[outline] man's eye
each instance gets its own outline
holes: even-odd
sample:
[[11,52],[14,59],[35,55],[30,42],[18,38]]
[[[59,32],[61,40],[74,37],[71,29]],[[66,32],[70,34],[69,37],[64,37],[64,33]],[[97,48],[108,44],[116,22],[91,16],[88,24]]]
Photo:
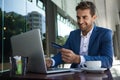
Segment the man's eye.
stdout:
[[80,19],[78,16],[77,19]]
[[85,17],[87,16],[83,16],[83,19],[87,18]]

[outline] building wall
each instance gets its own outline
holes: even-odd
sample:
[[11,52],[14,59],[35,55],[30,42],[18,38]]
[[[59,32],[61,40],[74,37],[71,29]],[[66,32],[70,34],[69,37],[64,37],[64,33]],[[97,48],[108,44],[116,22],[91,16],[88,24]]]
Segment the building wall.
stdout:
[[66,12],[66,14],[67,14],[73,18],[75,21],[76,19],[76,13],[75,9],[76,5],[82,0],[50,0],[52,1],[60,8]]
[[118,0],[110,0],[112,1],[106,0],[106,6],[107,10],[106,8],[107,12],[106,10],[107,14],[106,13],[107,17],[107,26],[109,27],[114,31],[116,31],[115,28],[116,25],[119,24],[119,8],[117,2],[118,4]]
[[[118,0],[110,0],[112,1],[106,0],[89,0],[87,1],[91,1],[95,3],[97,8],[97,13],[98,19],[97,17],[96,23],[99,27],[100,26],[112,29],[114,31],[115,31],[115,27],[118,23],[119,25],[119,9],[120,9],[118,4],[120,1]],[[84,0],[52,0],[56,5],[62,9],[75,20],[76,20],[76,13],[75,8],[77,4],[81,1],[86,1]]]

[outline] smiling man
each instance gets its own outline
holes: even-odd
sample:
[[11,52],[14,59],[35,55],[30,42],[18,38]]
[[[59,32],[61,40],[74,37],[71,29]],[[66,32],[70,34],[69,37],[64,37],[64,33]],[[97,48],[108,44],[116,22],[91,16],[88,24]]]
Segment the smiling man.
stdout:
[[112,37],[112,31],[108,29],[100,27],[99,27],[94,24],[95,20],[97,17],[95,13],[96,12],[96,8],[94,4],[92,2],[86,1],[82,1],[84,2],[80,2],[76,7],[76,12],[77,22],[79,26],[79,29],[72,31],[69,36],[65,44],[64,43],[64,48],[60,49],[60,52],[50,59],[47,59],[46,62],[47,67],[51,67],[51,66],[55,67],[64,62],[65,63],[71,63],[71,68],[78,68],[87,61],[93,61],[100,60],[102,64],[102,66],[100,67],[107,68],[111,68],[113,60],[113,54]]

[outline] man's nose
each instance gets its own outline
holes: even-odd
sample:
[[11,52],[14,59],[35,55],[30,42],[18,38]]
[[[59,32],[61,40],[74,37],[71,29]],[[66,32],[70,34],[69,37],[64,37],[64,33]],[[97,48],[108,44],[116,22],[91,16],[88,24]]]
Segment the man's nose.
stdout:
[[83,19],[79,19],[78,22],[80,24],[84,23],[83,22]]

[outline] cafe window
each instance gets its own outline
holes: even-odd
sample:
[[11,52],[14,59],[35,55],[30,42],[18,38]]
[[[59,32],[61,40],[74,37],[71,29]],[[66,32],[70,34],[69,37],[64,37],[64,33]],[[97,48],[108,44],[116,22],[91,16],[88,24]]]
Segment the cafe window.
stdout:
[[57,41],[56,39],[57,43],[58,43],[62,45],[66,42],[66,38],[67,39],[69,35],[72,30],[76,29],[76,27],[69,19],[64,17],[58,13],[57,16],[57,23],[58,23],[57,27],[58,25],[57,30]]
[[[42,1],[40,0],[0,0],[0,20],[1,18],[0,23],[0,72],[2,72],[8,70],[9,70],[9,57],[12,56],[12,51],[11,44],[10,40],[11,36],[23,33],[32,29],[34,29],[39,28],[41,31],[42,38],[43,42],[44,42],[46,42],[45,35],[46,31],[45,16],[46,18],[45,13],[45,8]],[[43,43],[43,46],[45,50],[46,45]],[[40,8],[41,6],[43,8]],[[38,7],[39,5],[40,7]]]

